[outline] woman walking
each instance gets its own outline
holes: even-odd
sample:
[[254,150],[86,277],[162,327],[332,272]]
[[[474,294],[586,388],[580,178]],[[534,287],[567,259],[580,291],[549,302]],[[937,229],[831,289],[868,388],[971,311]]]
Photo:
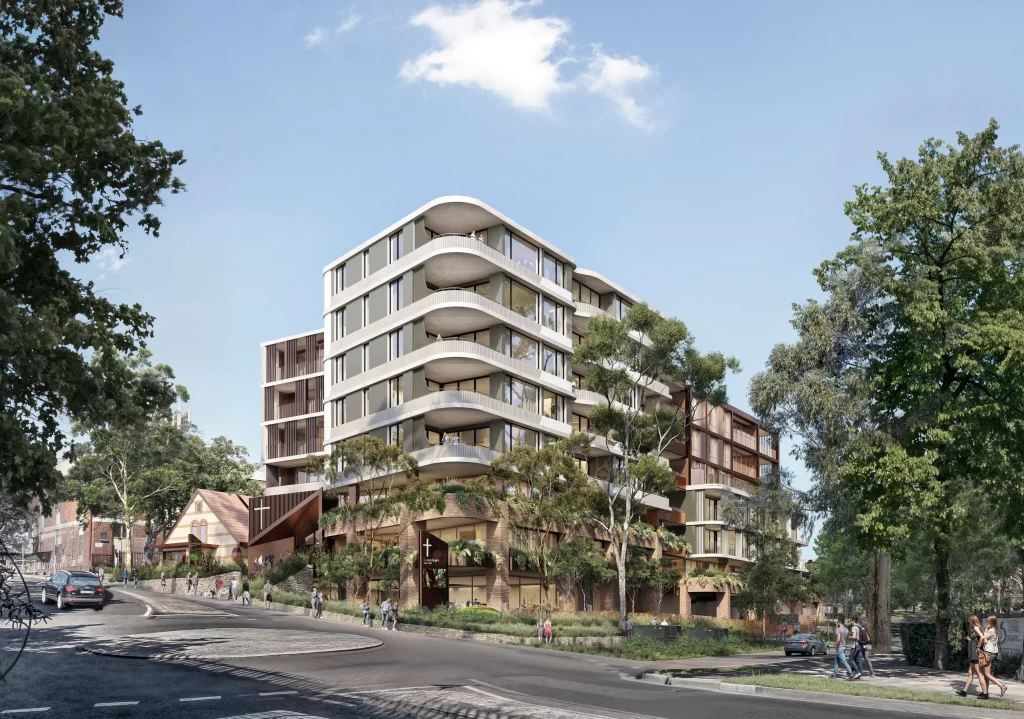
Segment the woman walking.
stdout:
[[962,697],[967,697],[976,675],[978,680],[981,692],[979,696],[986,699],[988,695],[988,685],[979,665],[979,651],[984,651],[985,636],[982,630],[978,617],[971,615],[969,622],[969,629],[970,633],[967,639],[969,664],[968,676],[963,689],[955,692]]
[[983,675],[989,686],[994,684],[1000,687],[1000,698],[1007,692],[1007,686],[992,675],[992,664],[997,660],[1002,660],[999,646],[998,629],[998,624],[995,615],[988,618],[987,626],[984,631],[984,651],[988,653],[989,659],[988,665],[982,668]]

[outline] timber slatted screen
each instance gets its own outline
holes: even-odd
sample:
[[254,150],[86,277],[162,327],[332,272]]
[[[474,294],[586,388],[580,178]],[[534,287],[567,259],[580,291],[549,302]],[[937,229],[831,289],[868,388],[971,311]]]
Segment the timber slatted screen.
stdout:
[[310,412],[320,412],[323,408],[324,386],[324,376],[317,376],[311,380],[313,384],[314,392],[314,405]]
[[318,493],[320,489],[313,489],[308,491],[266,496],[259,498],[253,498],[250,504],[249,513],[249,541],[311,496]]
[[276,378],[276,345],[267,345],[265,349],[265,382],[273,382]]
[[311,411],[307,405],[307,380],[301,379],[296,381],[295,392],[295,396],[296,410],[292,416],[306,414]]
[[308,452],[311,453],[323,451],[323,431],[322,418],[315,417],[306,419],[306,432]]
[[297,368],[296,359],[298,340],[288,340],[285,344],[285,367],[284,378],[290,378],[296,376]]
[[275,419],[274,414],[275,409],[274,406],[274,390],[271,386],[264,388],[264,421],[267,421]]

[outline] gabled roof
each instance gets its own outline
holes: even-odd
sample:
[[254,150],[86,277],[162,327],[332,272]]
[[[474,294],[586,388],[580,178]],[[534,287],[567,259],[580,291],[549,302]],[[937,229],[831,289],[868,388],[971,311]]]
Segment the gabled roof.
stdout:
[[238,495],[210,490],[202,489],[195,493],[200,496],[238,543],[243,545],[247,544],[249,520],[248,504],[244,498]]

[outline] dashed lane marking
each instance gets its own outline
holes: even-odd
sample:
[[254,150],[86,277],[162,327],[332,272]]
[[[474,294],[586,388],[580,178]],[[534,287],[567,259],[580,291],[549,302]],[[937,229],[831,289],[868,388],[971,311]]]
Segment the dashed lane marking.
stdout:
[[354,707],[359,706],[352,703],[322,698],[314,698],[314,700],[335,705],[339,705],[349,707]]
[[139,701],[121,701],[117,702],[103,702],[94,704],[94,708],[99,707],[131,706],[139,704]]
[[38,707],[34,708],[12,709],[0,711],[0,714],[9,714],[32,713],[45,712],[50,710],[50,707]]
[[178,702],[206,701],[213,700],[220,700],[221,696],[190,697],[180,698]]
[[269,696],[293,695],[298,693],[295,689],[290,691],[286,691],[264,692],[260,692],[259,695],[264,697]]

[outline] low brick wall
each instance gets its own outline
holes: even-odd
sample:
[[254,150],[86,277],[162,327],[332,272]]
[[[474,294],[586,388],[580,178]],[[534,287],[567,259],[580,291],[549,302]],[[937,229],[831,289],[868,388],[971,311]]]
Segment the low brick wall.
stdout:
[[[523,644],[537,637],[520,637],[509,635],[486,633],[479,633],[462,630],[403,623],[399,621],[398,630],[410,633],[447,638],[505,644]],[[559,644],[574,644],[587,645],[601,643],[618,643],[624,638],[620,636],[602,637],[556,637],[553,642]],[[362,618],[325,610],[322,619],[349,625],[362,625]],[[271,601],[271,608],[291,614],[308,616],[310,609]],[[379,628],[381,623],[377,620],[374,625]],[[263,605],[257,601],[258,607]]]
[[[196,594],[210,596],[210,592],[215,590],[218,577],[223,579],[223,585],[218,598],[226,599],[232,578],[239,582],[239,592],[241,585],[241,573],[237,571],[198,579],[198,588]],[[161,579],[139,580],[139,586],[149,589],[156,593],[181,594],[187,594],[187,583],[184,577],[171,578],[167,577],[165,586],[161,587]]]

